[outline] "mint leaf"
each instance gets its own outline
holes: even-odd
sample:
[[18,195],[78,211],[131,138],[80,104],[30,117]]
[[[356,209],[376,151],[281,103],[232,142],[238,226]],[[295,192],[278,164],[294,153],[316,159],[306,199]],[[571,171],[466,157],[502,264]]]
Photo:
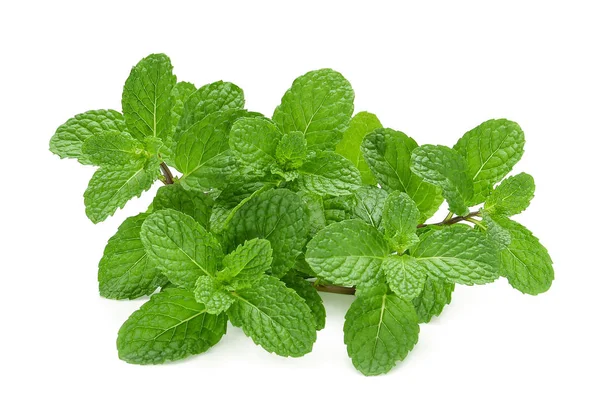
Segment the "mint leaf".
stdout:
[[321,195],[330,195],[335,196],[351,194],[353,190],[357,190],[361,183],[359,171],[353,166],[351,162],[340,155],[332,152],[321,152],[315,156],[307,159],[299,170],[300,175],[296,181],[300,189]]
[[171,122],[174,132],[184,112],[184,104],[190,97],[197,90],[194,84],[187,82],[182,81],[175,84],[171,92],[171,102],[172,106],[171,111]]
[[260,239],[256,238],[245,242],[243,245],[238,246],[234,251],[224,257],[223,262],[223,269],[217,273],[217,278],[220,282],[224,282],[231,285],[235,289],[247,286],[261,277],[271,266],[273,259],[272,254],[273,252],[269,241],[265,239]]
[[492,120],[483,123],[465,134],[454,147],[467,161],[469,178],[473,181],[474,194],[467,205],[475,205],[483,202],[492,190],[494,184],[500,181],[513,167],[519,161],[523,154],[525,141],[523,132],[517,123],[504,119]]
[[152,203],[153,210],[158,211],[164,209],[172,209],[181,212],[190,216],[204,228],[208,231],[210,220],[213,204],[213,200],[206,194],[200,191],[190,190],[185,190],[181,185],[175,184],[160,187]]
[[433,278],[428,276],[425,281],[424,287],[420,294],[412,301],[417,313],[419,323],[429,323],[433,316],[439,316],[443,310],[445,306],[451,302],[451,296],[455,286],[455,284],[441,279]]
[[145,164],[132,164],[120,166],[115,166],[111,165],[102,167],[94,173],[84,194],[84,201],[86,208],[86,214],[91,221],[95,223],[103,221],[108,217],[113,215],[117,209],[121,208],[133,197],[138,197],[145,191],[149,189],[158,177],[160,173],[158,166],[155,160],[151,160]]
[[423,266],[430,275],[456,283],[468,285],[490,283],[499,277],[498,255],[495,245],[482,233],[461,225],[453,225],[442,230],[434,231],[421,237],[421,242],[411,251],[411,255],[416,258],[419,265]]
[[526,228],[517,222],[504,218],[497,219],[498,224],[510,232],[511,239],[510,243],[505,249],[500,252],[500,274],[506,277],[511,285],[516,289],[527,294],[536,295],[547,291],[550,287],[554,278],[554,271],[552,265],[552,261],[546,249],[532,233]]
[[361,144],[365,136],[376,129],[383,127],[378,118],[373,114],[366,112],[359,112],[352,118],[348,127],[344,132],[342,140],[336,145],[336,152],[342,155],[351,161],[357,168],[361,174],[362,182],[369,185],[375,185],[377,182],[374,176],[365,160],[361,151]]
[[425,221],[435,213],[443,201],[440,188],[425,182],[411,171],[410,166],[411,152],[417,147],[417,143],[411,138],[401,132],[390,129],[377,129],[364,137],[361,150],[366,161],[377,180],[388,193],[398,190],[407,193],[416,203],[421,214],[421,222]]
[[502,215],[509,216],[518,214],[525,210],[529,205],[534,196],[535,186],[533,177],[525,173],[521,173],[508,178],[501,182],[493,191],[490,196],[486,199],[484,207],[487,212],[496,215]]
[[188,289],[193,290],[199,276],[205,275],[214,276],[218,265],[223,257],[222,251],[218,241],[190,216],[174,210],[166,209],[152,213],[143,224],[141,230],[141,239],[148,255],[171,282],[178,286]]
[[136,216],[127,218],[119,227],[117,232],[109,240],[105,248],[103,256],[99,263],[98,278],[100,295],[106,298],[115,299],[132,299],[151,294],[160,286],[164,285],[167,281],[150,261],[147,255],[140,238],[141,225],[148,215],[143,213]]
[[306,206],[305,211],[307,215],[309,228],[309,236],[312,237],[319,231],[325,227],[327,223],[325,213],[322,197],[314,193],[303,191],[299,191],[298,194]]
[[300,255],[307,239],[308,223],[302,199],[294,193],[286,189],[272,189],[260,193],[250,199],[237,210],[229,222],[224,236],[227,240],[229,251],[246,241],[255,238],[268,239],[273,250],[273,263],[270,271],[277,276],[282,276],[294,266],[296,258]]
[[348,81],[339,73],[330,69],[322,69],[309,72],[294,80],[291,88],[285,93],[280,104],[273,113],[273,120],[284,134],[294,131],[300,131],[305,135],[309,149],[333,150],[342,137],[342,132],[348,127],[353,111],[354,92]]
[[328,226],[322,230],[307,244],[306,255],[306,261],[318,276],[334,284],[350,286],[375,281],[380,274],[380,268],[384,258],[389,254],[390,250],[384,236],[375,228],[360,220],[346,220]]
[[152,54],[139,62],[132,70],[124,86],[122,98],[123,113],[128,130],[135,139],[142,140],[147,136],[162,138],[168,138],[172,134],[171,115],[171,92],[176,82],[176,78],[173,74],[170,60],[165,54]]
[[139,163],[146,155],[142,143],[132,137],[127,133],[115,131],[107,131],[91,136],[83,143],[81,151],[94,165],[119,165],[131,163]]
[[377,375],[385,373],[392,369],[398,361],[403,360],[416,344],[418,340],[419,329],[416,312],[410,303],[392,294],[380,293],[358,297],[352,304],[346,315],[346,321],[344,325],[344,341],[347,346],[348,354],[352,360],[354,366],[365,375]]
[[397,256],[399,255],[393,255],[386,258],[382,264],[382,268],[385,274],[388,283],[391,290],[403,299],[411,300],[419,296],[424,287],[427,276],[422,270],[415,258],[407,255]]
[[465,160],[458,152],[445,146],[423,145],[413,150],[411,157],[411,170],[426,182],[441,187],[444,198],[447,200],[450,211],[459,215],[466,215],[470,212],[467,206],[470,199],[473,195],[473,184],[467,174],[467,165]]
[[482,210],[482,221],[486,228],[484,233],[492,240],[499,250],[505,249],[510,243],[512,239],[511,237],[510,230],[506,229],[496,222],[492,217],[486,210]]
[[316,339],[315,321],[310,309],[302,298],[293,290],[286,287],[284,283],[271,276],[264,276],[251,287],[237,290],[234,295],[237,300],[229,309],[227,313],[233,325],[241,327],[246,335],[252,338],[254,342],[269,352],[273,352],[281,356],[299,357],[310,352]]
[[323,301],[318,292],[312,283],[296,275],[288,274],[282,279],[286,286],[294,290],[301,297],[302,297],[311,310],[315,320],[317,330],[321,330],[325,327],[326,319],[326,311],[323,304]]
[[228,309],[234,303],[235,299],[230,293],[226,291],[221,283],[209,276],[200,276],[196,282],[194,293],[196,301],[204,305],[207,313],[212,314],[220,314]]
[[383,225],[385,229],[385,233],[394,248],[400,254],[418,242],[419,238],[416,234],[417,226],[420,219],[420,214],[416,204],[407,193],[396,191],[389,195],[385,203],[383,210]]
[[384,190],[376,187],[368,186],[364,186],[355,191],[354,195],[356,200],[353,210],[355,217],[359,218],[383,232],[383,228],[382,221],[384,204],[389,194]]
[[226,332],[227,320],[224,315],[215,315],[207,314],[204,306],[196,302],[192,292],[174,288],[170,288],[153,296],[141,308],[133,313],[120,329],[117,340],[117,346],[120,358],[128,363],[137,364],[155,364],[182,359],[186,357],[204,352],[217,343]]
[[233,153],[237,158],[257,171],[268,171],[271,166],[276,164],[276,152],[279,141],[282,135],[277,126],[266,118],[258,117],[253,118],[241,118],[235,121],[231,129],[229,140],[229,145]]
[[276,158],[278,163],[285,171],[294,170],[301,166],[307,155],[307,143],[303,133],[298,131],[292,131],[282,136],[276,148]]
[[76,159],[82,164],[93,164],[87,155],[83,154],[82,149],[83,144],[90,136],[101,133],[113,131],[124,132],[126,128],[125,122],[123,116],[118,111],[110,110],[92,110],[77,115],[66,122],[58,128],[50,141],[50,151],[62,158],[72,158]]

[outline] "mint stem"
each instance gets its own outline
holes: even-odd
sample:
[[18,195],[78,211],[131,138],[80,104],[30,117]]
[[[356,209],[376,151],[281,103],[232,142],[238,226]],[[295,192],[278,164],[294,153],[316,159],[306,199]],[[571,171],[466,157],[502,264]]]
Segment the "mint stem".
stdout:
[[174,183],[173,176],[168,166],[163,162],[160,165],[160,167],[161,171],[165,179],[164,181],[165,185],[172,184]]

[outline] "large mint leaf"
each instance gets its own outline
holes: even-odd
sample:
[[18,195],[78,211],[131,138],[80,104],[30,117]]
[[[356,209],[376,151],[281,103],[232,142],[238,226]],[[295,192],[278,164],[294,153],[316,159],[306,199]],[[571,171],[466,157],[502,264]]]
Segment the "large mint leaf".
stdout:
[[365,137],[361,146],[361,150],[366,161],[381,187],[390,193],[397,190],[407,193],[417,205],[421,214],[421,222],[425,221],[435,213],[443,201],[440,188],[425,182],[411,171],[410,166],[411,152],[417,147],[417,143],[411,138],[401,132],[390,129],[377,129]]
[[316,339],[316,332],[315,321],[310,309],[302,298],[292,289],[287,288],[284,283],[271,276],[264,276],[251,287],[238,290],[234,294],[237,300],[229,309],[227,313],[233,325],[241,327],[246,335],[252,338],[254,342],[269,352],[273,352],[281,356],[300,357],[310,352]]
[[389,195],[385,202],[383,210],[383,225],[385,229],[385,233],[395,250],[401,254],[413,245],[417,243],[419,239],[416,233],[418,223],[420,219],[420,214],[416,203],[412,200],[408,194],[397,191]]
[[82,154],[82,146],[86,139],[96,134],[113,131],[124,132],[126,129],[125,121],[121,113],[113,110],[93,110],[77,115],[70,119],[58,128],[50,141],[50,151],[62,158],[74,158],[83,164],[93,164],[86,154]]
[[315,320],[317,330],[321,330],[325,327],[326,319],[326,312],[323,301],[318,292],[312,283],[296,275],[289,274],[282,278],[287,287],[295,290],[298,295],[303,298],[311,310]]
[[261,277],[271,266],[273,259],[272,254],[273,252],[269,241],[265,239],[254,238],[239,246],[232,252],[226,255],[223,260],[223,269],[216,274],[219,281],[228,283],[235,289],[250,285]]
[[156,160],[151,160],[145,164],[141,163],[121,166],[104,166],[97,170],[92,177],[84,194],[84,201],[86,208],[86,214],[91,221],[95,223],[103,221],[108,217],[114,214],[117,209],[121,208],[133,197],[138,197],[145,191],[149,189],[160,173]]
[[141,225],[149,214],[143,213],[136,216],[127,218],[119,227],[115,235],[110,238],[105,248],[103,256],[99,263],[98,278],[100,295],[107,298],[116,299],[132,299],[151,294],[159,287],[167,282],[147,256],[140,237]]
[[171,121],[171,92],[176,82],[176,78],[172,71],[172,66],[169,58],[163,54],[152,54],[142,60],[133,68],[124,86],[122,100],[123,114],[129,131],[137,140],[142,140],[146,137],[157,137],[163,139],[169,138],[173,133]]
[[411,157],[411,170],[426,182],[441,187],[444,198],[447,200],[450,211],[459,215],[466,215],[470,212],[467,206],[473,194],[473,184],[467,174],[467,165],[465,160],[458,152],[445,146],[437,145],[423,145],[413,150]]
[[349,82],[339,73],[330,69],[322,69],[309,72],[301,76],[294,81],[291,88],[285,93],[280,104],[276,109],[273,115],[273,120],[283,133],[298,131],[302,132],[306,137],[309,149],[322,149],[333,150],[342,137],[342,132],[348,127],[353,111],[354,92]]
[[353,210],[354,216],[364,221],[373,226],[382,232],[384,231],[382,221],[384,207],[388,194],[385,190],[371,186],[364,186],[355,191],[354,196],[356,200]]
[[300,175],[296,181],[301,190],[305,190],[317,194],[335,196],[351,194],[355,190],[359,188],[361,183],[360,174],[356,168],[349,160],[338,154],[331,152],[322,152],[306,160],[299,170]]
[[314,272],[321,278],[338,285],[357,285],[374,281],[380,274],[381,264],[390,251],[388,244],[383,235],[374,227],[360,220],[346,220],[328,226],[317,234],[307,245],[306,260]]
[[409,300],[413,299],[419,296],[424,287],[427,276],[417,262],[415,258],[407,255],[397,256],[399,255],[393,255],[386,258],[382,264],[382,268],[386,276],[386,280],[393,291],[402,298]]
[[417,261],[431,276],[457,283],[468,285],[490,283],[499,277],[498,253],[493,242],[482,233],[462,225],[454,225],[442,230],[434,231],[421,237],[421,242],[412,249],[411,254]]
[[140,163],[146,156],[143,144],[125,132],[111,131],[96,134],[91,136],[83,143],[81,151],[94,165],[121,165],[131,163]]
[[174,184],[160,187],[153,201],[152,205],[154,211],[165,209],[172,209],[183,213],[189,215],[205,229],[209,231],[209,225],[211,213],[213,205],[213,201],[210,196],[200,191],[190,190],[185,190],[180,184]]
[[454,283],[445,280],[429,277],[427,276],[423,289],[418,297],[414,298],[412,302],[418,315],[419,323],[428,323],[433,316],[439,316],[446,305],[450,303],[452,293],[455,287]]
[[505,249],[500,252],[500,274],[506,277],[511,285],[516,289],[527,294],[536,295],[547,291],[550,287],[554,278],[554,272],[551,259],[546,249],[532,233],[526,228],[517,222],[504,218],[497,218],[498,224],[510,232],[510,243]]
[[136,364],[155,364],[182,359],[205,351],[216,344],[226,332],[227,320],[224,314],[218,315],[207,314],[203,305],[196,302],[193,292],[174,288],[169,288],[152,296],[140,309],[134,312],[119,330],[117,341],[119,357],[126,362]]
[[351,120],[349,126],[343,134],[343,137],[336,147],[336,152],[342,155],[351,161],[357,168],[361,174],[362,182],[369,185],[375,185],[377,182],[374,176],[365,160],[361,151],[361,144],[365,136],[376,129],[383,127],[378,118],[373,114],[366,112],[359,112]]
[[490,196],[486,199],[484,207],[487,212],[494,215],[502,215],[509,216],[518,214],[525,210],[529,205],[534,196],[535,184],[532,176],[525,173],[521,173],[508,178],[501,182],[493,191]]
[[246,117],[236,120],[231,129],[229,140],[229,145],[234,155],[243,163],[258,171],[268,171],[270,167],[276,164],[276,153],[278,145],[282,135],[276,125],[269,120],[261,117],[249,118]]
[[261,192],[251,198],[234,213],[229,221],[224,235],[228,243],[228,251],[233,250],[236,246],[254,238],[268,239],[273,250],[273,263],[270,271],[277,276],[282,276],[289,270],[294,267],[296,258],[300,255],[307,239],[308,227],[308,221],[302,199],[296,194],[286,189],[274,189]]
[[214,276],[218,265],[223,257],[222,251],[218,241],[190,216],[171,209],[166,209],[152,213],[142,225],[141,238],[148,255],[173,284],[192,290],[199,276],[205,275]]
[[415,309],[411,303],[392,294],[388,294],[384,292],[364,295],[357,298],[352,304],[346,315],[346,321],[344,325],[344,341],[347,346],[347,351],[355,367],[365,375],[379,375],[387,372],[395,366],[396,362],[404,359],[418,341],[419,328]]
[[473,180],[474,194],[467,205],[475,205],[483,202],[492,190],[494,184],[500,181],[513,167],[519,161],[523,154],[525,141],[523,132],[517,123],[504,119],[498,119],[485,122],[468,132],[458,141],[454,147],[467,161],[469,178]]

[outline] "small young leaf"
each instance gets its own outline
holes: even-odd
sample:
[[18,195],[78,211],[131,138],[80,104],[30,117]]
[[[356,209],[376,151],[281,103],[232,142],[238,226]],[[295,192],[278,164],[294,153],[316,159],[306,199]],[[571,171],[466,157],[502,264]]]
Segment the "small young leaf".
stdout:
[[328,226],[322,230],[307,244],[306,261],[318,276],[334,284],[351,286],[374,281],[380,274],[380,267],[384,259],[391,252],[384,237],[377,229],[361,220],[346,220]]
[[137,364],[160,364],[166,361],[173,361],[204,352],[217,343],[226,332],[227,320],[224,314],[218,315],[207,314],[204,306],[196,302],[192,291],[170,288],[152,296],[149,301],[142,305],[140,309],[134,312],[118,331],[117,346],[120,358],[128,363]]
[[190,190],[185,190],[180,184],[174,184],[161,187],[157,192],[152,204],[154,212],[164,209],[172,209],[181,212],[190,216],[204,228],[209,231],[209,225],[213,204],[213,200],[206,194],[200,191]]
[[368,293],[360,296],[353,302],[346,315],[346,321],[344,325],[344,341],[347,346],[348,353],[355,367],[365,375],[379,375],[387,372],[395,366],[396,362],[404,359],[418,341],[419,328],[415,309],[411,303],[392,294],[372,294]]
[[525,210],[529,205],[534,196],[535,186],[533,177],[525,173],[521,173],[508,178],[501,182],[493,191],[490,196],[486,199],[484,207],[487,212],[494,215],[500,215],[509,216],[518,214]]
[[143,144],[126,133],[115,131],[108,131],[93,135],[86,139],[82,146],[82,153],[95,165],[103,166],[106,165],[121,165],[131,163],[139,163],[145,157]]
[[220,314],[224,312],[235,302],[235,298],[228,292],[224,289],[222,284],[209,276],[200,276],[196,282],[194,293],[196,301],[204,305],[207,313],[212,314]]
[[150,261],[141,241],[140,234],[142,224],[149,214],[143,213],[136,216],[127,218],[119,227],[117,232],[109,240],[105,248],[103,256],[99,263],[98,278],[100,295],[106,298],[115,299],[132,299],[151,294],[160,286],[166,284],[167,280]]
[[217,272],[217,279],[221,282],[229,283],[235,289],[250,285],[253,282],[259,279],[271,266],[273,259],[272,254],[273,252],[269,241],[265,239],[260,239],[256,238],[245,242],[243,245],[238,246],[234,251],[224,257],[223,262],[223,270]]
[[474,193],[467,206],[475,205],[483,202],[492,190],[494,184],[500,181],[520,159],[523,154],[525,141],[523,132],[517,123],[504,119],[492,120],[483,123],[465,134],[454,147],[466,160],[468,167],[468,176],[473,181]]
[[416,259],[407,255],[397,256],[399,255],[393,255],[386,258],[382,264],[382,268],[386,276],[386,280],[391,290],[403,299],[411,300],[419,296],[424,287],[427,276],[419,265]]
[[326,311],[321,298],[313,284],[297,275],[289,274],[282,278],[282,279],[288,288],[295,290],[298,295],[303,298],[311,310],[315,320],[317,330],[321,330],[325,327],[326,319]]
[[152,54],[139,62],[132,70],[124,86],[122,101],[123,113],[128,129],[132,136],[141,141],[147,136],[157,137],[162,139],[169,138],[173,132],[171,122],[171,92],[176,82],[176,78],[173,74],[170,60],[165,54]]
[[349,82],[339,73],[330,69],[322,69],[309,72],[294,81],[291,88],[285,93],[280,104],[276,109],[273,115],[273,120],[284,134],[294,131],[300,131],[305,135],[309,149],[334,150],[336,145],[340,140],[343,131],[347,128],[354,109],[354,92]]
[[433,316],[439,316],[443,310],[445,306],[451,302],[451,296],[456,284],[444,280],[433,278],[428,276],[425,281],[424,287],[419,296],[413,299],[413,304],[417,313],[419,323],[428,323]]
[[470,212],[467,206],[470,199],[473,195],[473,184],[467,174],[467,165],[465,159],[456,151],[447,147],[439,145],[423,145],[413,150],[411,157],[411,170],[426,182],[441,187],[444,198],[447,200],[450,211],[459,215],[466,215]]
[[335,196],[351,194],[353,190],[359,189],[361,183],[360,176],[358,171],[351,162],[340,155],[332,152],[321,152],[314,157],[307,159],[299,169],[300,175],[298,178],[297,183],[300,189],[324,196],[325,195]]
[[385,203],[383,210],[383,225],[385,229],[385,234],[390,240],[394,248],[400,254],[419,241],[416,231],[420,216],[416,203],[412,200],[408,194],[397,191],[389,195]]
[[269,352],[273,352],[281,356],[300,357],[310,352],[316,339],[316,333],[315,320],[306,302],[293,290],[286,287],[284,283],[271,276],[264,276],[251,287],[241,289],[235,292],[236,301],[229,309],[227,313],[233,325],[241,327],[246,335],[252,338],[254,342]]
[[231,129],[229,140],[229,145],[236,158],[258,171],[268,171],[271,166],[276,164],[276,153],[277,147],[282,135],[276,125],[266,118],[258,117],[252,118],[245,117],[236,120]]
[[219,242],[190,216],[171,209],[166,209],[152,213],[143,224],[141,230],[141,238],[148,255],[171,282],[178,286],[188,289],[193,290],[199,276],[205,275],[214,276],[223,256]]
[[364,221],[373,226],[383,233],[384,229],[382,223],[383,211],[385,202],[389,194],[385,190],[371,186],[364,186],[356,190],[354,194],[356,201],[353,210],[354,216]]

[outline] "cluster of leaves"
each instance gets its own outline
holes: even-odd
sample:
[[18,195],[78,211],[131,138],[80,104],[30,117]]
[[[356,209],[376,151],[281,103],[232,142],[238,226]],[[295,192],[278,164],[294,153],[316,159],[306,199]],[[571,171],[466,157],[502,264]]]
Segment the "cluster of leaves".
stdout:
[[[100,295],[113,299],[130,299],[151,295],[150,299],[123,324],[116,341],[120,358],[134,364],[157,364],[204,352],[221,340],[229,321],[266,350],[282,356],[299,357],[311,351],[318,330],[325,326],[325,310],[317,289],[338,285],[356,291],[356,298],[347,312],[343,335],[354,367],[368,376],[385,373],[406,356],[418,341],[419,325],[440,314],[450,300],[455,284],[486,284],[502,276],[519,291],[534,295],[548,290],[553,279],[552,262],[545,248],[528,229],[509,218],[527,208],[534,194],[534,179],[523,173],[504,179],[523,154],[524,136],[518,124],[504,119],[487,121],[468,132],[452,147],[419,144],[402,132],[383,127],[375,115],[363,111],[353,116],[354,91],[342,75],[329,69],[314,70],[296,79],[270,118],[244,109],[244,92],[234,84],[220,81],[197,88],[191,83],[177,82],[168,56],[153,53],[133,67],[123,89],[122,113],[112,110],[96,110],[77,115],[58,128],[49,145],[52,153],[98,167],[84,195],[87,216],[95,223],[105,220],[132,198],[148,190],[157,179],[164,182],[147,211],[126,219],[106,246],[98,271]],[[450,213],[442,223],[424,224],[446,200]],[[170,166],[182,174],[173,178]]]

